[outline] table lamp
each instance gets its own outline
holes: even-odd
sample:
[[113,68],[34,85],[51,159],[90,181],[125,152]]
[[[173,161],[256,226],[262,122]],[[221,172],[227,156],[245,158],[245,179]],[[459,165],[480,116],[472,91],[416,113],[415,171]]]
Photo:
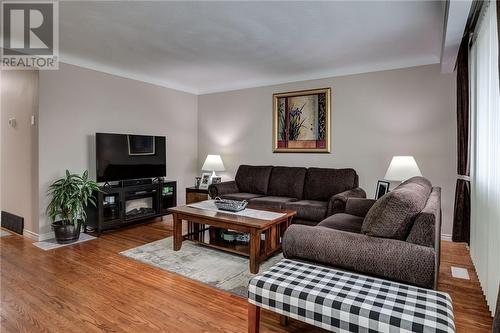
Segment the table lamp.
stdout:
[[225,171],[225,168],[221,158],[220,155],[207,155],[206,159],[202,167],[202,170],[208,171],[212,171],[212,176],[210,177],[216,177],[216,171]]
[[417,176],[422,176],[421,172],[413,156],[394,156],[391,161],[386,173],[384,179],[391,181],[397,181],[402,182],[412,177]]

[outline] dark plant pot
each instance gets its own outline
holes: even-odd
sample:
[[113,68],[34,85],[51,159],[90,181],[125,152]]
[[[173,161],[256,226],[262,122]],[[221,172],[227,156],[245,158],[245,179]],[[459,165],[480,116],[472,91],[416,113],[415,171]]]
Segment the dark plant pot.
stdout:
[[81,225],[83,223],[79,222],[76,226],[72,224],[63,224],[62,221],[55,221],[52,225],[57,243],[62,244],[66,244],[74,242],[78,240],[80,235]]

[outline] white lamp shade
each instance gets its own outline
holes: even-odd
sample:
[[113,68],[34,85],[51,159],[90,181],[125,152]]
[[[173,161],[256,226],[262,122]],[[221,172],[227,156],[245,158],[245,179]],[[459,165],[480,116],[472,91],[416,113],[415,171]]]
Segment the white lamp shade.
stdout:
[[211,171],[224,171],[225,169],[224,165],[220,156],[221,155],[207,155],[206,159],[202,167],[202,170]]
[[417,176],[422,176],[421,172],[413,156],[394,156],[385,175],[384,179],[391,181],[404,181],[412,177]]

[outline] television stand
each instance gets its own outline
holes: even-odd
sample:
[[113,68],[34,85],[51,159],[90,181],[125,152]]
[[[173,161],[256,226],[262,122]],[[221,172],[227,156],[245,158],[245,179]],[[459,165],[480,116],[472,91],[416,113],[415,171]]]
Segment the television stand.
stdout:
[[123,187],[133,186],[142,185],[148,185],[153,183],[153,180],[149,178],[145,179],[141,179],[125,180],[119,182],[119,185]]
[[94,229],[99,236],[104,231],[110,230],[138,223],[143,223],[157,217],[161,217],[170,214],[168,209],[177,205],[177,196],[176,192],[177,188],[175,181],[163,181],[153,182],[149,179],[149,184],[142,184],[126,185],[122,182],[118,185],[113,186],[106,184],[100,187],[100,192],[95,192],[94,197],[96,201],[96,207],[91,206],[87,207],[87,220],[86,225]]

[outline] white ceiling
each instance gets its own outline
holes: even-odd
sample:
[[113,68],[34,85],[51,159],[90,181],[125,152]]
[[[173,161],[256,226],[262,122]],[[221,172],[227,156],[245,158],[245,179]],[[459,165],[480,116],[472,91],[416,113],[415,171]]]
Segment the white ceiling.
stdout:
[[436,63],[440,60],[444,18],[444,2],[422,1],[340,2],[102,2],[60,2],[60,61],[198,94],[302,80]]

